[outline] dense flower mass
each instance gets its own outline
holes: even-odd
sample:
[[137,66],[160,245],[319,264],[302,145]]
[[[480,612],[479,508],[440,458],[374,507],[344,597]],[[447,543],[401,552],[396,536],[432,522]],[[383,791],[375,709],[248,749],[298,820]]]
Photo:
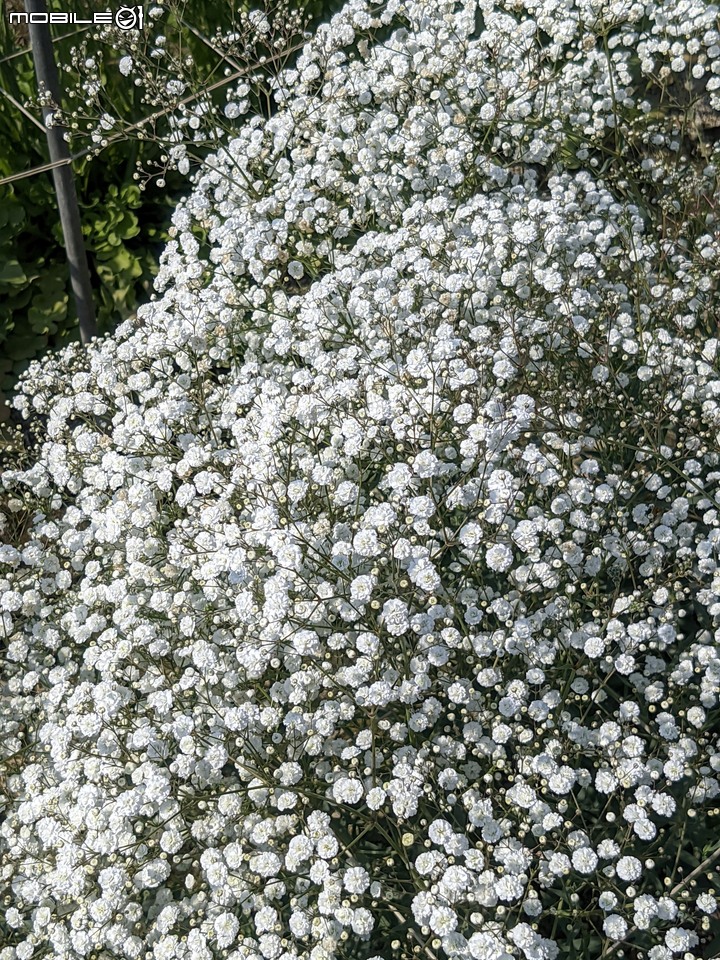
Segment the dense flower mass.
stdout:
[[[278,80],[274,115],[250,119],[207,165],[174,215],[175,238],[164,253],[155,298],[114,336],[32,367],[16,404],[44,421],[47,438],[32,468],[3,474],[13,516],[25,516],[24,536],[0,546],[0,604],[7,664],[3,700],[4,805],[0,817],[0,875],[4,898],[0,959],[305,960],[640,958],[710,957],[718,930],[716,888],[720,586],[718,339],[714,336],[720,256],[714,207],[718,152],[700,125],[689,139],[661,103],[675,90],[720,109],[718,9],[701,1],[632,3],[628,0],[392,0],[380,6],[352,0]],[[619,156],[636,165],[633,178],[619,176]]]

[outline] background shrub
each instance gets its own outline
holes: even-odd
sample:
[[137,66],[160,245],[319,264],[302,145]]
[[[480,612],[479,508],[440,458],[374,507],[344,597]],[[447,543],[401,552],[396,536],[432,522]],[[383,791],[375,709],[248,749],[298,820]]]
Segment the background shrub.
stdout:
[[[143,99],[147,92],[118,73],[119,50],[116,36],[54,26],[56,61],[60,66],[69,123],[78,125],[72,139],[72,152],[80,152],[91,142],[85,128],[96,129],[101,115],[111,108],[118,125],[108,136],[120,135],[116,141],[77,160],[73,164],[92,281],[99,332],[103,336],[135,312],[138,304],[148,298],[161,249],[168,238],[169,212],[187,188],[187,178],[159,161],[167,146],[157,123],[133,129],[154,110]],[[32,359],[78,338],[77,319],[72,299],[52,179],[49,171],[0,186],[0,421],[9,415],[5,402],[12,394],[18,377]],[[172,0],[162,6],[163,14],[149,22],[142,36],[150,51],[153,37],[162,31],[168,56],[182,59],[184,83],[198,92],[221,76],[225,63],[221,38],[234,30],[241,7],[226,0],[210,3],[203,0]],[[0,94],[0,180],[47,162],[45,134],[17,107],[36,100],[37,91],[30,53],[14,55],[28,48],[27,30],[9,25],[8,12],[23,5],[8,3],[0,21],[0,86],[12,99]],[[338,0],[292,5],[306,23],[317,23],[339,8]],[[193,161],[200,162],[211,146],[198,141],[193,146]],[[79,15],[88,16],[97,6],[86,0],[72,8]],[[0,437],[6,452],[17,447],[7,430]],[[50,0],[49,10],[65,10],[60,0]],[[261,108],[260,94],[254,107]]]
[[[0,186],[0,244],[2,299],[0,310],[0,388],[5,398],[11,394],[19,374],[32,358],[77,338],[77,319],[70,294],[68,273],[51,174],[45,172]],[[100,332],[106,333],[134,311],[140,299],[147,297],[166,230],[171,201],[165,192],[152,189],[142,195],[132,177],[139,148],[130,142],[110,148],[101,161],[86,157],[73,164],[88,252]],[[8,98],[0,95],[0,176],[7,177],[47,162],[46,137]],[[11,56],[28,44],[22,32],[10,32],[6,10],[2,18],[0,56],[7,58],[0,65],[0,84],[19,104],[35,99],[37,93],[31,55]],[[55,44],[56,58],[61,62],[69,60],[69,48],[75,37]],[[125,86],[124,96],[131,101],[134,91]],[[52,10],[62,5],[50,4]]]

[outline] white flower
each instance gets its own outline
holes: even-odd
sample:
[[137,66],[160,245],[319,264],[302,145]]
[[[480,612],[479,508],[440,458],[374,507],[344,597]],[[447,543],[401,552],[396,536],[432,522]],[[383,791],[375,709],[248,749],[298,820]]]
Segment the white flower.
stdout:
[[214,929],[217,940],[217,944],[220,949],[226,949],[235,941],[239,928],[239,921],[237,917],[228,912],[224,912],[217,917],[214,922]]
[[350,586],[350,592],[352,600],[357,602],[364,603],[370,600],[375,582],[371,576],[363,575],[354,579]]
[[482,528],[477,523],[470,523],[463,526],[459,533],[459,539],[462,544],[467,547],[474,547],[482,542],[483,534]]
[[716,898],[712,895],[708,893],[702,893],[697,897],[696,902],[697,908],[704,913],[711,914],[715,913],[718,908],[718,903]]
[[408,568],[408,573],[412,581],[419,587],[427,592],[431,592],[435,590],[440,586],[441,580],[439,575],[434,565],[426,558],[422,558],[411,562]]
[[326,834],[319,838],[316,842],[316,850],[319,856],[325,860],[330,860],[336,855],[338,848],[338,842],[336,838],[330,834]]
[[458,920],[457,916],[452,908],[444,906],[438,906],[432,909],[429,920],[429,925],[433,932],[443,937],[457,928]]
[[333,784],[333,796],[338,802],[352,804],[358,803],[363,795],[363,788],[361,783],[357,780],[346,778],[342,778]]
[[589,637],[584,645],[584,651],[586,655],[592,658],[598,658],[604,654],[606,647],[606,643],[604,639],[600,637]]
[[374,529],[365,529],[358,532],[353,539],[353,549],[362,556],[367,557],[373,557],[380,553],[382,548],[378,540],[377,534]]
[[637,880],[641,876],[642,870],[642,864],[636,857],[630,856],[623,856],[618,862],[616,866],[616,870],[619,877],[623,880],[630,882]]
[[452,837],[454,833],[451,825],[445,819],[437,819],[430,824],[428,828],[428,837],[435,843],[444,846]]
[[252,27],[258,34],[263,35],[269,33],[271,30],[271,25],[266,15],[261,11],[252,9],[248,15],[248,19]]
[[289,920],[288,925],[291,932],[295,937],[302,938],[306,937],[310,933],[311,927],[311,923],[310,918],[307,914],[300,910],[294,910],[291,914]]
[[364,907],[360,907],[353,911],[351,923],[352,929],[354,933],[364,939],[368,938],[375,925],[375,920],[370,911]]
[[364,892],[370,884],[370,878],[366,869],[362,867],[350,867],[345,872],[343,879],[344,887],[352,894],[360,894]]
[[413,465],[413,470],[419,477],[428,478],[436,474],[439,470],[440,464],[438,459],[432,452],[425,450],[416,456]]
[[594,872],[598,862],[598,858],[594,851],[589,847],[581,847],[572,852],[572,866],[579,872],[585,874],[591,874]]
[[618,902],[617,896],[613,892],[605,891],[598,897],[598,906],[605,911],[609,911],[614,909]]
[[302,278],[304,274],[303,264],[297,260],[293,260],[288,263],[287,269],[290,276],[294,279],[298,280]]
[[126,55],[121,58],[118,65],[118,69],[123,76],[129,76],[132,71],[134,67],[134,62],[132,57]]
[[617,914],[610,914],[603,920],[603,929],[605,933],[610,939],[615,941],[623,939],[627,932],[628,928],[628,924],[622,917]]
[[693,932],[677,927],[673,927],[665,933],[665,942],[667,947],[674,953],[683,953],[687,951],[698,943],[698,936]]
[[505,544],[494,544],[486,550],[485,558],[489,568],[497,572],[505,572],[512,566],[513,560],[513,554],[511,549]]
[[387,796],[386,791],[379,787],[373,787],[368,792],[366,798],[366,803],[371,810],[376,810],[381,808],[385,802]]
[[612,859],[618,856],[620,852],[620,847],[615,841],[609,838],[606,838],[599,843],[597,850],[598,856],[604,859]]
[[274,853],[267,851],[255,855],[251,857],[249,863],[250,869],[264,878],[276,876],[280,870],[281,864],[280,858]]
[[399,599],[392,599],[385,602],[382,612],[382,617],[385,628],[387,632],[394,636],[400,636],[407,632],[409,628],[408,608],[405,602]]

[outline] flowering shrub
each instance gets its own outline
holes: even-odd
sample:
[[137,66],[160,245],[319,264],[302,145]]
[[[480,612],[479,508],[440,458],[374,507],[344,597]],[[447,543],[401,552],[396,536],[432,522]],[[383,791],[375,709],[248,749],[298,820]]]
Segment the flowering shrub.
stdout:
[[[268,80],[292,60],[293,52],[301,49],[309,19],[322,13],[320,0],[275,0],[270,8],[247,11],[248,3],[229,0],[208,4],[199,0],[167,0],[149,6],[143,30],[125,30],[111,24],[100,28],[71,48],[64,69],[68,75],[67,110],[55,109],[52,121],[66,128],[65,137],[73,150],[88,150],[96,157],[119,143],[133,143],[134,151],[127,165],[141,192],[148,186],[170,187],[166,177],[169,172],[175,192],[179,194],[177,184],[227,138],[239,117],[251,110],[257,113],[269,108]],[[339,0],[328,0],[329,9]]]
[[[7,675],[3,705],[4,807],[0,841],[5,910],[0,958],[391,960],[398,958],[708,958],[717,954],[718,732],[720,577],[718,570],[718,339],[712,335],[719,273],[715,214],[717,152],[701,124],[689,138],[670,98],[688,115],[701,95],[715,111],[720,60],[717,8],[696,0],[678,3],[392,0],[380,8],[352,0],[278,81],[274,116],[252,119],[206,165],[187,201],[178,206],[152,301],[113,337],[32,366],[16,404],[26,414],[45,418],[46,442],[32,467],[3,474],[14,517],[25,516],[24,536],[0,548]],[[195,224],[207,231],[207,250],[191,232]]]

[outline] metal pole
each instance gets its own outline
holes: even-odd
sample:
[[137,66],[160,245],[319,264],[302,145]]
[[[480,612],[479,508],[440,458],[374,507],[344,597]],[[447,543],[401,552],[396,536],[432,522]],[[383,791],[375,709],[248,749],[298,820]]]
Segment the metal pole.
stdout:
[[[69,163],[70,155],[68,144],[64,139],[63,128],[56,126],[46,127],[48,144],[51,163],[63,161],[63,165],[54,167],[52,171],[70,273],[71,286],[78,315],[81,341],[85,346],[97,333],[97,329],[90,278],[72,169]],[[35,13],[37,21],[47,20],[47,11],[45,0],[25,0],[33,59],[39,92],[48,92],[57,106],[61,105],[59,78],[54,56],[48,22],[31,22]],[[52,107],[42,106],[43,121],[52,112]]]

